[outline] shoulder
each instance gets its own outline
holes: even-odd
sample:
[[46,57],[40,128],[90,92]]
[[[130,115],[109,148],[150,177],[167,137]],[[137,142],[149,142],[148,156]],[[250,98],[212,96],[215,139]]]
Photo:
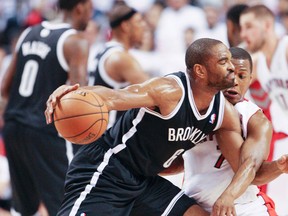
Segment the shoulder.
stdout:
[[68,36],[65,40],[64,45],[64,50],[74,50],[75,52],[83,51],[84,48],[85,52],[86,52],[89,47],[89,45],[88,41],[85,37],[83,33],[79,32],[74,33],[76,34],[72,34]]
[[72,45],[73,43],[78,44],[79,44],[83,43],[88,44],[88,42],[84,34],[85,33],[74,31],[72,28],[71,30],[71,34],[66,38],[65,43]]
[[256,104],[249,100],[245,99],[243,101],[239,102],[234,106],[239,113],[253,113],[251,114],[258,112],[256,111],[261,111],[261,108],[256,105]]
[[241,129],[240,125],[239,116],[237,111],[233,105],[226,99],[225,100],[224,111],[224,115],[222,125],[220,126],[220,130],[221,129],[232,131],[238,131],[240,134]]
[[131,54],[130,55],[127,51],[123,50],[116,50],[107,58],[111,61],[117,62],[120,63],[118,62],[126,63],[121,61],[129,61],[134,60],[134,59]]

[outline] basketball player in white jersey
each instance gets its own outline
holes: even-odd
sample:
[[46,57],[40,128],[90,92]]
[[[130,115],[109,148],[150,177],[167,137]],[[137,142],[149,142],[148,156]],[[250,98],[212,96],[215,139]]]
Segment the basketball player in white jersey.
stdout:
[[[272,159],[278,158],[282,154],[288,151],[288,68],[288,36],[286,36],[279,38],[276,33],[274,24],[275,20],[274,14],[265,6],[261,5],[255,5],[242,12],[240,17],[241,33],[241,37],[245,42],[248,50],[253,53],[253,58],[254,66],[253,71],[255,75],[254,81],[259,82],[262,88],[269,94],[269,98],[271,102],[269,109],[272,123],[274,129],[273,140],[271,144],[271,152],[270,154]],[[276,180],[268,184],[267,190],[267,194],[272,197],[276,204],[276,210],[279,215],[288,215],[288,176],[284,175]]]
[[[234,175],[233,170],[228,162],[222,155],[215,137],[212,133],[205,142],[184,153],[184,165],[185,175],[183,187],[185,193],[196,200],[207,211],[212,212],[212,208],[217,199],[225,190],[230,183]],[[264,115],[259,107],[247,100],[243,99],[251,81],[252,60],[248,52],[241,48],[234,47],[229,49],[232,54],[232,62],[235,67],[235,86],[224,91],[225,96],[235,107],[239,113],[240,119],[241,121],[243,137],[247,137],[248,132],[249,136],[253,136],[252,128],[257,123],[256,121]],[[273,201],[263,193],[259,194],[259,188],[255,185],[250,185],[244,193],[238,198],[231,194],[231,198],[234,202],[237,216],[267,216],[276,215]],[[274,172],[266,178],[263,174],[261,178],[258,174],[256,183],[265,183],[273,178],[276,178],[281,172]],[[266,149],[264,145],[262,149]],[[237,198],[235,202],[233,198]]]

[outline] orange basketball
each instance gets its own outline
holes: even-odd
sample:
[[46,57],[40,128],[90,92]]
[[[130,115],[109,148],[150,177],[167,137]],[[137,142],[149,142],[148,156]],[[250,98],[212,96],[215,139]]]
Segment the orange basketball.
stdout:
[[92,91],[88,90],[77,90],[68,93],[61,98],[59,102],[54,111],[54,123],[57,130],[63,138],[73,143],[78,144],[88,144],[96,140],[103,134],[107,127],[108,121],[108,110],[102,99],[98,95]]

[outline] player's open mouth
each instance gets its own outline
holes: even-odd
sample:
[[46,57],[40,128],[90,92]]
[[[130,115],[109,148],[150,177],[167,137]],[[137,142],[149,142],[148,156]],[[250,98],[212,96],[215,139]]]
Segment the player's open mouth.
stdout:
[[237,95],[239,93],[235,90],[227,90],[227,93],[233,95]]
[[228,89],[224,91],[224,95],[230,97],[235,97],[239,94],[238,93],[236,90],[232,89]]

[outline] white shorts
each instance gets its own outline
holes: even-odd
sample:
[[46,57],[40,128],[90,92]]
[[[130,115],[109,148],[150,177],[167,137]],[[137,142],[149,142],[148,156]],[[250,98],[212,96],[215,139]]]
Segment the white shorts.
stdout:
[[274,210],[273,211],[274,204],[272,200],[264,194],[265,198],[264,198],[261,196],[257,196],[257,199],[254,201],[249,203],[243,204],[235,204],[235,208],[236,210],[237,216],[275,216],[276,214]]

